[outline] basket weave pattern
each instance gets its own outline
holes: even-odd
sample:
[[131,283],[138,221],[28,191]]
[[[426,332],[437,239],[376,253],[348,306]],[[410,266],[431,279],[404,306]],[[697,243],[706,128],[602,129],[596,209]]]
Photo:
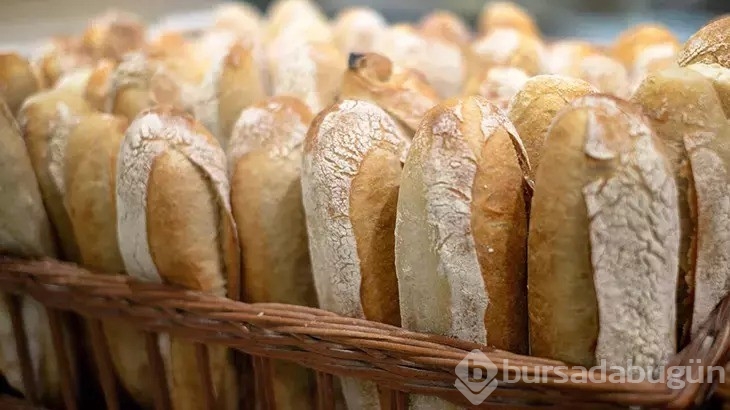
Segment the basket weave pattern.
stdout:
[[[207,352],[203,343],[224,345],[253,356],[257,393],[267,409],[273,409],[270,387],[267,382],[268,359],[290,360],[317,371],[319,409],[334,409],[332,375],[357,377],[372,380],[393,390],[393,409],[405,408],[406,392],[434,395],[464,406],[471,405],[454,386],[456,365],[473,349],[481,349],[493,363],[474,363],[498,369],[498,380],[514,366],[526,366],[531,380],[534,368],[541,367],[544,383],[519,383],[501,384],[481,406],[487,407],[502,403],[512,408],[555,406],[559,408],[618,408],[632,406],[667,408],[686,408],[705,401],[712,396],[730,399],[730,383],[719,385],[686,382],[682,389],[670,389],[666,384],[650,383],[621,384],[608,382],[556,383],[557,377],[548,367],[564,365],[556,361],[517,355],[450,338],[415,333],[391,326],[358,319],[347,318],[313,308],[275,304],[248,304],[159,284],[143,283],[127,276],[95,274],[71,264],[50,260],[30,261],[0,256],[0,290],[14,294],[28,294],[48,307],[52,335],[60,336],[59,312],[74,312],[87,320],[101,384],[109,409],[118,408],[115,384],[108,364],[102,332],[98,329],[99,320],[115,318],[126,320],[149,333],[147,353],[157,381],[156,409],[169,409],[165,391],[164,372],[155,337],[160,332],[202,343],[197,355],[200,365],[206,364]],[[730,365],[730,296],[718,306],[694,341],[671,361],[671,365],[696,367],[698,358],[702,366]],[[76,408],[74,376],[69,374],[64,389],[64,401],[67,408]],[[63,351],[62,337],[53,337],[58,351]],[[18,349],[23,360],[23,340],[17,340]],[[60,357],[59,366],[67,368],[67,358]],[[32,402],[34,388],[25,383]],[[210,388],[207,392],[212,404],[211,383],[203,383]],[[21,320],[11,308],[11,315],[17,322]],[[204,381],[211,375],[201,372]],[[563,371],[569,377],[575,371]]]

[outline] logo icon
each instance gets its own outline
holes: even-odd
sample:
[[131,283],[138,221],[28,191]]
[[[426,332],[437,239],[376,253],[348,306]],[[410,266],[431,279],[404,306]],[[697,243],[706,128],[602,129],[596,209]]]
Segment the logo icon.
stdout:
[[496,378],[497,370],[494,365],[484,353],[476,349],[470,352],[455,368],[455,372],[458,377],[454,385],[464,396],[470,402],[474,405],[478,405],[484,402],[489,395],[497,388],[498,382]]

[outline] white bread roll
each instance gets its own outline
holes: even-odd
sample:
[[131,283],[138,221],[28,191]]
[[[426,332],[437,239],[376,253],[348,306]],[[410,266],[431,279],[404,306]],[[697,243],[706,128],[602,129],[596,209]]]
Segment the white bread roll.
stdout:
[[[57,250],[51,225],[44,209],[41,195],[31,162],[18,126],[5,102],[0,99],[0,190],[0,252],[23,257],[56,257]],[[24,322],[32,366],[35,384],[41,397],[47,402],[56,402],[60,397],[60,380],[44,307],[30,297],[22,297],[20,309]],[[10,315],[4,303],[4,294],[0,307],[0,371],[12,387],[23,393],[27,393],[23,383],[20,360],[17,354],[14,334]]]
[[606,367],[632,365],[646,370],[663,365],[676,352],[676,297],[679,249],[679,213],[676,187],[668,161],[663,156],[663,147],[636,106],[603,94],[578,98],[558,114],[550,129],[536,178],[529,230],[528,257],[528,303],[530,318],[531,353],[536,356],[550,358],[584,366],[592,366],[606,360]]
[[37,177],[44,204],[57,234],[64,259],[71,261],[79,261],[79,253],[75,237],[63,201],[64,187],[63,170],[66,140],[70,129],[79,115],[84,115],[92,110],[80,94],[64,89],[56,89],[35,94],[25,101],[18,115],[20,125],[34,170]]
[[[116,167],[118,151],[128,124],[126,119],[105,114],[95,113],[81,117],[78,124],[70,131],[66,148],[65,163],[65,192],[64,201],[79,247],[82,264],[92,270],[103,273],[124,273],[124,267],[117,238],[116,209]],[[144,353],[146,348],[144,334],[125,322],[109,320],[102,323],[113,366],[121,383],[134,399],[149,408],[154,404],[151,389],[154,385],[148,359]]]
[[[501,111],[481,96],[446,101],[428,113],[414,139],[405,164],[398,201],[395,250],[402,324],[406,329],[458,338],[526,355],[528,348],[526,270],[527,214],[524,186],[529,170],[527,155],[515,130]],[[432,397],[411,396],[409,409],[452,409],[457,407]]]
[[508,115],[524,144],[531,164],[531,179],[533,179],[541,161],[542,152],[549,127],[558,111],[571,103],[575,99],[596,92],[595,88],[588,83],[578,79],[554,75],[540,75],[531,78],[525,82],[522,88],[512,99],[508,108]]
[[195,115],[218,140],[221,146],[226,150],[234,125],[242,110],[258,102],[266,97],[265,83],[257,64],[253,49],[242,42],[235,42],[217,63],[213,64],[201,86],[199,98],[195,105]]
[[[143,280],[168,283],[199,291],[238,299],[240,288],[240,265],[237,235],[231,212],[225,155],[215,139],[189,116],[173,109],[157,108],[141,113],[128,128],[118,155],[116,185],[117,225],[121,256],[128,274]],[[169,390],[174,409],[203,409],[204,402],[192,343],[174,339],[166,343],[163,336],[161,343],[168,373]],[[216,391],[216,408],[230,408],[235,391],[227,348],[209,346],[210,369]]]
[[[408,149],[408,138],[398,134],[395,122],[386,112],[369,102],[346,100],[334,105],[321,113],[311,126],[305,143],[302,176],[303,203],[306,213],[312,269],[320,307],[345,316],[361,318],[396,325],[400,324],[397,282],[394,261],[394,233],[396,208],[402,161]],[[386,404],[383,397],[379,399],[374,383],[342,378],[343,391],[349,410],[378,409]]]
[[430,86],[420,72],[395,66],[387,57],[373,53],[351,54],[348,61],[349,66],[344,76],[340,98],[345,99],[367,100],[377,104],[401,124],[410,136],[414,134],[426,112],[436,105],[439,101],[438,95]]
[[[228,154],[231,186],[231,205],[237,226],[243,260],[244,301],[252,303],[283,303],[315,307],[317,303],[309,258],[306,224],[302,202],[301,173],[303,143],[313,116],[304,103],[294,97],[272,97],[243,110],[237,122],[230,142]],[[314,409],[314,373],[291,362],[273,361],[273,387],[277,409]]]

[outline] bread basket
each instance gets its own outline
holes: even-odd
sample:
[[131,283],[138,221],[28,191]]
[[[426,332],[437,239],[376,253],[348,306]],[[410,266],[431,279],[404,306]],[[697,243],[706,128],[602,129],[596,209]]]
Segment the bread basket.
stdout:
[[[536,408],[540,407],[571,408],[685,408],[726,405],[730,397],[730,385],[707,381],[699,382],[696,373],[688,380],[686,374],[679,378],[682,388],[672,388],[666,383],[617,383],[572,377],[575,371],[567,370],[568,380],[563,382],[552,368],[563,365],[555,361],[517,355],[445,337],[414,333],[383,324],[342,317],[318,309],[276,304],[247,304],[158,284],[142,283],[127,276],[94,274],[74,265],[54,260],[31,261],[5,256],[0,258],[0,287],[10,295],[6,300],[15,330],[22,330],[21,317],[13,306],[16,296],[26,294],[40,301],[47,309],[56,350],[65,351],[59,325],[62,315],[72,314],[80,317],[91,335],[93,359],[106,408],[123,409],[108,359],[104,338],[97,328],[99,320],[115,318],[124,320],[149,333],[147,354],[158,382],[155,409],[170,409],[166,396],[165,374],[155,334],[165,332],[200,343],[196,358],[201,365],[208,359],[202,343],[225,345],[253,358],[255,394],[267,410],[274,408],[267,376],[269,359],[283,359],[296,362],[317,372],[317,404],[320,409],[334,409],[333,376],[350,376],[374,381],[392,390],[394,409],[407,408],[407,393],[434,395],[463,406],[478,408]],[[726,297],[691,344],[673,358],[672,366],[730,366],[730,297]],[[497,372],[494,379],[501,381],[518,367],[527,369],[523,380],[535,380],[536,372],[543,372],[543,383],[502,383],[476,407],[455,386],[457,365],[475,348],[485,354],[468,365]],[[63,401],[67,409],[81,409],[81,399],[90,395],[86,390],[82,397],[74,393],[81,382],[70,373],[67,356],[58,355],[58,363],[63,375]],[[31,378],[25,377],[27,402],[5,396],[0,401],[2,408],[12,409],[37,408]],[[16,344],[25,375],[31,374],[24,332],[20,331]],[[205,381],[210,375],[201,370],[200,376]],[[242,403],[251,403],[250,397],[243,397]],[[212,398],[212,391],[200,392]],[[209,380],[203,386],[212,386]]]

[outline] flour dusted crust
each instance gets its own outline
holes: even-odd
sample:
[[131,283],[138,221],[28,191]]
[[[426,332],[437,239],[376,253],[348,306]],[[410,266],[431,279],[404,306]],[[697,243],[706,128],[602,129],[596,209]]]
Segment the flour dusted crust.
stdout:
[[[159,108],[141,113],[128,128],[118,156],[116,185],[117,229],[121,255],[128,274],[146,280],[168,282],[192,289],[238,299],[240,290],[240,264],[237,234],[231,213],[225,155],[215,139],[190,117],[179,111],[167,108]],[[202,405],[197,378],[194,371],[195,356],[192,344],[172,338],[166,359],[172,400],[176,409],[197,408]],[[213,379],[218,393],[217,400],[225,401],[228,394],[233,394],[225,386],[231,368],[225,348],[209,347]]]
[[344,75],[342,89],[340,97],[344,99],[358,99],[372,101],[406,126],[410,134],[414,134],[416,130],[426,112],[436,105],[439,101],[439,97],[419,72],[394,66],[388,58],[374,53],[351,54],[349,60],[349,68]]
[[680,66],[685,66],[696,63],[700,63],[711,64],[716,63],[726,68],[730,68],[730,41],[728,30],[730,27],[730,17],[726,16],[717,19],[704,26],[689,38],[680,51],[678,56],[677,61]]
[[588,366],[605,359],[608,366],[627,366],[630,361],[645,369],[663,364],[676,350],[676,315],[677,263],[679,252],[679,213],[676,188],[669,164],[663,157],[661,144],[636,108],[624,101],[601,95],[579,98],[559,114],[551,128],[535,183],[528,248],[530,333],[532,354]]
[[[244,301],[254,303],[284,303],[316,307],[317,303],[310,264],[305,216],[302,203],[301,180],[302,153],[304,140],[313,116],[304,103],[294,97],[272,97],[243,110],[235,126],[228,150],[232,210],[237,225],[244,265],[243,280],[245,290]],[[272,381],[277,408],[292,409],[313,409],[315,404],[310,393],[314,385],[313,373],[296,364],[276,361],[273,365]]]
[[527,80],[520,91],[514,96],[509,105],[508,110],[509,119],[513,123],[525,146],[532,168],[531,179],[534,179],[535,173],[539,166],[542,151],[549,127],[557,113],[575,99],[597,91],[593,86],[582,80],[556,75],[538,75]]
[[720,98],[726,117],[730,118],[730,68],[726,68],[718,64],[706,64],[698,63],[687,66],[687,68],[694,70],[701,74],[711,81],[719,98]]
[[413,330],[446,335],[515,351],[526,351],[526,323],[519,320],[525,316],[525,265],[520,263],[526,244],[526,213],[522,186],[530,165],[523,170],[518,158],[527,159],[516,132],[501,111],[481,97],[470,97],[463,100],[451,100],[430,111],[418,131],[406,162],[400,194],[396,230],[396,262],[401,300],[401,314],[404,327]]
[[503,110],[507,109],[512,98],[519,92],[530,77],[521,69],[513,67],[490,67],[485,70],[481,70],[477,75],[473,76],[467,84],[464,91],[464,95],[468,96],[473,95],[480,95],[485,98],[490,102]]
[[43,200],[51,221],[58,235],[63,254],[67,260],[78,261],[78,250],[68,216],[63,204],[63,163],[66,135],[77,116],[92,111],[82,96],[64,89],[56,89],[35,94],[25,101],[18,115],[18,120],[39,185]]
[[510,28],[515,29],[523,33],[538,36],[540,35],[539,30],[533,18],[525,10],[515,3],[506,1],[493,1],[485,4],[479,16],[478,23],[479,32],[485,34],[495,29],[502,28]]
[[343,10],[335,17],[332,26],[334,39],[341,53],[345,55],[352,53],[363,53],[375,51],[375,46],[379,38],[387,28],[387,23],[383,16],[375,10],[365,7],[352,7]]
[[[307,222],[312,269],[320,307],[346,316],[363,318],[398,325],[400,321],[398,294],[393,257],[394,228],[397,196],[401,170],[401,159],[405,156],[409,143],[407,138],[398,134],[395,122],[381,109],[369,102],[346,100],[334,105],[320,114],[311,126],[305,142],[302,172],[302,193]],[[379,408],[378,392],[374,384],[343,378],[343,391],[349,407],[371,409]]]
[[492,30],[471,44],[471,53],[478,61],[480,67],[504,66],[515,67],[523,70],[531,76],[537,75],[543,71],[543,63],[546,57],[546,51],[542,41],[538,38],[513,28],[499,28]]
[[25,99],[41,89],[41,81],[28,60],[15,53],[0,53],[0,95],[7,105],[13,115],[15,115]]
[[568,76],[576,76],[575,71],[586,57],[599,53],[595,46],[587,41],[570,39],[560,40],[548,44],[543,67],[546,73]]

